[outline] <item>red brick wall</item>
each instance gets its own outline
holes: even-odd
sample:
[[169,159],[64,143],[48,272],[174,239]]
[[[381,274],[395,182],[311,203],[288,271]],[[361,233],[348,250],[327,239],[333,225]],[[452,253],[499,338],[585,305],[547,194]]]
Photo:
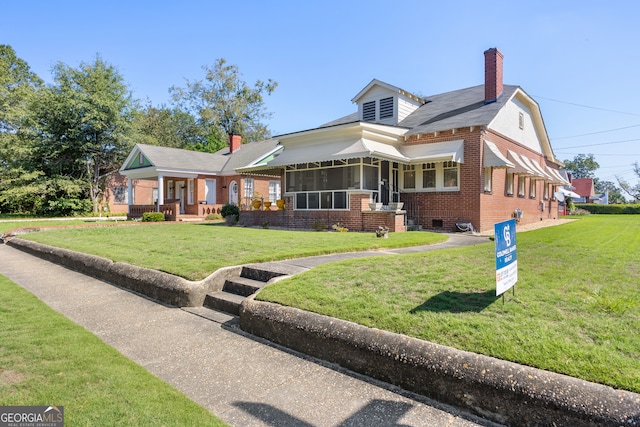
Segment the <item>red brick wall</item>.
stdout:
[[328,230],[334,225],[339,223],[351,231],[375,231],[380,226],[387,226],[391,232],[400,232],[405,231],[405,215],[392,212],[371,212],[368,205],[369,201],[369,194],[357,194],[351,193],[350,198],[351,211],[339,210],[293,210],[293,197],[289,196],[285,197],[285,211],[278,211],[274,208],[270,211],[243,211],[240,215],[240,225],[258,227],[268,222],[269,227],[279,228],[312,230],[318,227]]
[[[506,195],[506,184],[507,170],[503,168],[494,168],[492,174],[492,190],[489,194],[484,192],[483,146],[485,137],[495,144],[505,157],[508,149],[544,164],[543,156],[499,134],[476,127],[459,129],[451,131],[412,136],[406,144],[432,143],[464,139],[464,163],[460,165],[460,190],[451,192],[431,192],[401,193],[401,201],[405,202],[405,207],[408,211],[408,218],[414,219],[416,225],[421,225],[424,229],[436,231],[456,231],[455,223],[460,222],[470,222],[479,231],[492,231],[495,223],[512,218],[516,207],[524,212],[521,224],[527,224],[547,219],[557,218],[557,203],[550,198],[545,200],[543,186],[549,184],[542,181],[538,182],[535,198],[529,198],[529,186],[530,178],[525,178],[525,197],[518,197],[518,175],[514,180],[514,195]],[[541,201],[545,202],[545,210],[541,211]],[[552,196],[551,186],[548,195]]]

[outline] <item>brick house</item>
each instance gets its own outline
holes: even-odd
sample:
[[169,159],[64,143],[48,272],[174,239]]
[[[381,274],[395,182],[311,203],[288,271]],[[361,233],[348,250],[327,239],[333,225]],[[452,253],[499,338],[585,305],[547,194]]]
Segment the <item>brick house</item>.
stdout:
[[113,206],[126,202],[128,218],[140,218],[144,212],[164,212],[168,220],[183,220],[189,218],[203,218],[212,213],[219,213],[222,206],[227,202],[237,204],[243,209],[250,209],[252,200],[259,197],[261,201],[274,203],[281,197],[280,177],[249,174],[238,174],[236,168],[262,165],[273,158],[274,154],[282,149],[276,140],[269,140],[243,144],[239,135],[231,135],[229,147],[212,154],[173,148],[141,144],[135,146],[119,170],[120,175],[126,179],[116,183],[112,191],[115,196]]
[[351,100],[358,106],[356,112],[316,128],[275,137],[284,150],[264,165],[241,168],[240,173],[258,172],[281,177],[286,208],[283,212],[258,212],[241,215],[241,222],[247,225],[258,225],[268,220],[271,225],[292,228],[311,228],[321,224],[328,226],[338,222],[353,230],[370,231],[382,224],[397,232],[406,228],[454,231],[457,223],[471,223],[478,231],[491,231],[494,223],[515,217],[524,224],[557,217],[556,186],[569,185],[560,162],[554,155],[538,104],[520,86],[504,85],[502,80],[503,56],[496,48],[485,51],[485,84],[427,97],[420,97],[392,85],[374,79]]

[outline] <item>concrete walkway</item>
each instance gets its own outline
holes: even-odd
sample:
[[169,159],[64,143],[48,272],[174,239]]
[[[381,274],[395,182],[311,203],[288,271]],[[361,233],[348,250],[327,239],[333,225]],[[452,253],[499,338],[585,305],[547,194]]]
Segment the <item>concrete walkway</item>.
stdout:
[[[51,307],[87,329],[131,359],[180,390],[232,426],[456,426],[495,425],[421,397],[291,352],[245,334],[231,322],[222,324],[210,321],[177,308],[164,306],[125,290],[45,261],[8,246],[0,244],[0,272],[34,294]],[[304,260],[288,261],[308,267],[332,260],[328,257],[315,257]]]

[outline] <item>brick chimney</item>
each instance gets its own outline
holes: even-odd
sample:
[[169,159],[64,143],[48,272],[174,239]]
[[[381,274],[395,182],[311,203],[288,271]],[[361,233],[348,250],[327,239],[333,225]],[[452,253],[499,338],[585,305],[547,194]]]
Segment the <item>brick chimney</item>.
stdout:
[[240,149],[242,141],[242,135],[232,134],[229,137],[229,141],[230,153],[234,153],[236,151]]
[[485,103],[495,102],[503,92],[503,54],[496,48],[492,48],[484,51],[485,59]]

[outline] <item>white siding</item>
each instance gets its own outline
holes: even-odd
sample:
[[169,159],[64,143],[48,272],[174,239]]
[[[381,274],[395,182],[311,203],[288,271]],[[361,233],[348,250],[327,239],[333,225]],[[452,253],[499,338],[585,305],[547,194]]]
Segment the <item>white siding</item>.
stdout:
[[404,119],[409,115],[415,111],[421,105],[418,102],[405,97],[400,96],[398,100],[398,123]]
[[[398,93],[379,86],[374,86],[359,98],[358,103],[359,120],[363,120],[363,104],[372,101],[376,101],[376,117],[375,121],[382,124],[392,125],[396,125],[419,107],[421,105],[416,101],[412,100],[399,94]],[[381,120],[379,116],[380,114],[380,107],[379,103],[380,99],[388,98],[389,97],[394,97],[394,113],[393,117]]]
[[[538,132],[533,122],[530,109],[517,99],[513,98],[508,104],[504,106],[488,127],[522,144],[536,152],[544,154]],[[521,112],[523,116],[523,126],[521,130],[520,126],[520,116]]]

